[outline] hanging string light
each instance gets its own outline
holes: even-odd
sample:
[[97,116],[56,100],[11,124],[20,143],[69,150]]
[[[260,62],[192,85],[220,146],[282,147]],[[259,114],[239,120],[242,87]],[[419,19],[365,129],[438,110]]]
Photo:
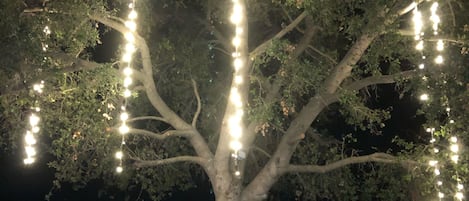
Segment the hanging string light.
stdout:
[[235,175],[239,176],[240,172],[238,166],[239,152],[242,147],[240,140],[242,136],[242,121],[244,113],[243,109],[244,105],[242,98],[240,94],[240,87],[243,82],[243,78],[240,72],[243,67],[244,69],[244,63],[243,58],[240,51],[240,47],[242,42],[241,38],[244,31],[242,26],[243,18],[245,12],[243,7],[240,3],[241,0],[232,0],[233,6],[232,13],[230,19],[231,23],[235,26],[235,35],[232,40],[232,44],[235,50],[232,55],[233,59],[234,75],[233,80],[232,87],[230,91],[230,104],[233,108],[233,112],[229,118],[228,122],[229,132],[231,137],[230,148],[234,151],[233,156],[235,160]]
[[[39,105],[39,101],[36,99],[31,109],[31,113],[29,117],[29,128],[24,136],[24,145],[26,156],[23,160],[25,165],[30,165],[34,163],[36,159],[37,152],[35,146],[37,143],[37,135],[40,130],[39,124],[40,120],[40,116],[39,114],[41,110]],[[33,92],[37,95],[42,94],[44,86],[44,81],[40,81],[40,82],[32,86]],[[46,25],[42,31],[46,39],[50,36],[51,32],[50,27]],[[41,44],[41,48],[43,52],[47,52],[49,47],[46,42],[42,41]],[[44,56],[44,60],[48,59]]]
[[[36,148],[33,146],[36,145],[37,141],[36,135],[39,133],[40,129],[39,124],[40,120],[39,111],[40,113],[40,108],[37,100],[35,100],[31,115],[29,117],[29,128],[26,132],[25,137],[24,135],[25,148],[26,156],[23,161],[25,165],[29,165],[35,162],[35,157],[37,153]],[[42,80],[39,84],[35,84],[33,85],[33,89],[34,93],[41,94],[43,91],[44,86],[44,82]]]
[[135,21],[137,17],[137,12],[135,9],[135,0],[128,4],[129,11],[127,19],[124,23],[129,31],[123,34],[126,41],[124,48],[124,52],[122,56],[122,62],[125,66],[122,72],[124,77],[123,82],[124,91],[123,89],[124,104],[121,106],[121,110],[120,117],[121,125],[118,130],[122,137],[121,142],[119,149],[115,154],[115,158],[120,162],[116,168],[116,173],[121,173],[123,170],[123,159],[124,155],[123,151],[123,147],[125,144],[125,136],[130,130],[129,126],[127,125],[127,121],[129,117],[126,106],[127,106],[127,99],[131,96],[131,92],[130,87],[133,81],[131,76],[133,71],[132,66],[132,61],[133,55],[136,51],[135,42],[135,33],[137,26]]

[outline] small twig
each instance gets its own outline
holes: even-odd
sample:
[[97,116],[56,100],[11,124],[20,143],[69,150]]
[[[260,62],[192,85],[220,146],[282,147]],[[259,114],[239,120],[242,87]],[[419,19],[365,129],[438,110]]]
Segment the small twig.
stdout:
[[197,87],[196,81],[192,79],[192,81],[195,97],[196,95],[197,103],[197,108],[192,121],[192,125],[195,129],[196,128],[196,124],[201,111],[201,101],[199,93]]
[[320,55],[326,58],[334,64],[337,64],[337,61],[328,55],[319,50],[311,45],[309,45],[308,48],[309,48]]
[[140,116],[142,117],[137,117],[129,119],[127,122],[130,122],[144,120],[152,120],[161,121],[167,123],[166,119],[162,118],[164,117],[148,116]]

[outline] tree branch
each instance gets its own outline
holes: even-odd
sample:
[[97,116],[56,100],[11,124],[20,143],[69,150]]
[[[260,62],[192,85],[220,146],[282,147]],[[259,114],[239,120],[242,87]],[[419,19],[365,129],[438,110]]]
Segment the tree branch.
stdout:
[[389,154],[383,153],[374,153],[372,154],[363,156],[353,157],[346,158],[329,164],[323,165],[289,165],[284,169],[285,173],[293,172],[308,173],[326,173],[343,167],[349,165],[361,163],[365,163],[374,162],[381,163],[396,164],[401,163],[407,165],[410,163],[415,164],[415,162],[407,161],[401,161],[396,157]]
[[207,166],[208,162],[205,158],[193,156],[177,156],[175,157],[158,160],[144,160],[132,158],[134,161],[133,165],[137,168],[149,167],[153,167],[161,165],[166,165],[174,163],[183,162],[195,163],[205,167]]
[[163,117],[149,116],[143,116],[139,117],[136,117],[128,119],[127,122],[130,122],[144,120],[152,120],[161,121],[167,123],[167,122]]
[[192,81],[195,97],[196,95],[197,103],[197,108],[192,121],[192,125],[195,129],[196,128],[196,124],[201,111],[201,99],[197,88],[197,84],[196,84],[195,80],[192,79]]
[[291,31],[296,27],[297,27],[300,22],[307,16],[307,12],[305,11],[303,11],[300,15],[287,26],[284,28],[274,36],[261,44],[254,49],[254,50],[249,53],[249,58],[254,58],[263,53],[271,44],[273,40],[279,39]]
[[173,137],[182,137],[189,138],[193,135],[195,134],[193,130],[171,130],[161,133],[157,133],[142,129],[131,128],[129,131],[129,134],[133,134],[142,136],[154,138],[160,140],[165,140],[166,138]]
[[364,88],[368,86],[380,84],[387,84],[394,83],[399,80],[405,80],[413,77],[418,74],[418,71],[414,70],[407,70],[409,71],[404,71],[397,73],[389,75],[372,76],[356,81],[353,82],[344,87],[344,89],[351,90],[358,90]]

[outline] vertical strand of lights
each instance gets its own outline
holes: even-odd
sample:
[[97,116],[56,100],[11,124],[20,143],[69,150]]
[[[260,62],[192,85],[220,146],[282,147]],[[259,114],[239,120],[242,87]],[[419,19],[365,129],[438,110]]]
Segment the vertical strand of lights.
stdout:
[[123,170],[123,148],[125,144],[125,136],[130,130],[129,126],[127,125],[127,121],[129,117],[127,110],[127,99],[131,96],[131,92],[130,87],[133,81],[131,76],[133,71],[132,65],[132,61],[133,55],[136,51],[135,40],[135,34],[137,26],[135,21],[137,17],[137,12],[135,9],[135,0],[134,0],[128,4],[129,12],[126,20],[124,23],[129,32],[124,33],[124,37],[126,41],[124,48],[124,52],[122,56],[122,62],[125,66],[122,71],[124,78],[122,84],[124,88],[123,92],[124,102],[121,108],[120,118],[121,124],[119,128],[119,132],[121,135],[121,143],[119,149],[115,154],[116,159],[120,162],[116,168],[116,173],[121,173]]
[[[40,113],[41,109],[39,103],[39,102],[36,98],[32,107],[31,108],[31,113],[29,117],[29,128],[26,132],[24,139],[25,150],[26,156],[23,160],[25,165],[30,165],[34,163],[36,159],[37,152],[35,146],[37,143],[37,135],[40,130],[39,124],[40,120]],[[34,95],[35,96],[42,94],[44,86],[44,81],[40,81],[40,83],[34,84],[32,87]],[[45,38],[48,38],[51,33],[50,27],[46,25],[42,30]],[[43,52],[47,52],[49,47],[45,41],[41,41],[41,48]],[[45,56],[44,61],[48,59]]]
[[242,143],[240,141],[243,132],[242,129],[242,121],[244,113],[243,107],[244,107],[243,99],[240,92],[241,86],[243,79],[241,71],[243,70],[245,63],[244,59],[240,51],[242,41],[242,37],[244,33],[243,26],[243,21],[247,19],[243,19],[245,9],[241,3],[242,0],[232,0],[233,5],[232,12],[230,19],[231,22],[234,26],[235,30],[235,34],[232,40],[232,44],[234,47],[234,51],[232,55],[233,59],[233,64],[234,70],[233,81],[232,86],[230,92],[230,104],[233,108],[231,109],[232,113],[229,118],[228,127],[231,138],[230,147],[233,151],[232,155],[234,159],[235,170],[234,175],[239,176],[240,174],[238,162],[239,158],[239,152],[242,147]]
[[459,201],[463,200],[464,196],[462,190],[463,192],[464,187],[459,176],[458,169],[459,155],[460,147],[459,149],[458,139],[456,135],[452,132],[452,129],[451,124],[453,124],[456,122],[452,119],[451,112],[451,107],[450,107],[448,98],[445,95],[446,101],[446,109],[448,120],[448,133],[451,137],[449,138],[449,142],[450,158],[455,168],[453,177],[456,182],[456,188],[454,191],[454,197]]
[[[431,12],[430,18],[429,18],[432,23],[432,27],[433,35],[437,36],[439,34],[438,32],[439,30],[440,18],[438,14],[438,9],[439,5],[438,2],[433,2],[430,8],[430,14]],[[436,64],[442,64],[444,60],[443,56],[441,54],[444,48],[444,44],[442,40],[440,39],[438,39],[436,45],[436,49],[438,53],[435,58],[434,61]]]
[[[424,37],[425,33],[423,28],[424,24],[422,13],[418,9],[418,3],[415,3],[415,8],[413,12],[413,16],[412,20],[414,25],[414,38],[417,42],[415,48],[421,55],[421,61],[419,65],[418,64],[418,69],[425,70],[425,61],[426,57],[424,53],[425,45],[424,41]],[[432,156],[428,163],[428,164],[433,170],[434,177],[436,182],[435,188],[437,192],[437,196],[440,201],[444,199],[445,195],[442,191],[442,187],[443,183],[440,179],[441,172],[440,167],[441,165],[438,160],[434,159],[435,155],[439,153],[439,150],[437,146],[436,147],[437,139],[435,136],[435,128],[427,128],[426,130],[430,135],[431,156]],[[438,24],[435,25],[436,19],[439,19],[436,13],[436,9],[438,5],[433,4],[431,8],[431,15],[430,19],[433,23],[433,34],[436,35],[438,34]],[[427,92],[423,92],[419,98],[422,101],[429,101],[430,98]],[[434,63],[441,64],[443,60],[441,56],[437,56]],[[427,78],[424,73],[421,73],[421,78],[423,82],[427,82]],[[431,87],[427,85],[426,88],[428,89]],[[440,50],[439,46],[436,50]]]
[[[26,132],[25,137],[24,135],[25,148],[26,156],[23,160],[24,164],[29,165],[35,162],[35,158],[37,153],[35,148],[34,145],[36,145],[37,141],[36,135],[39,133],[40,129],[39,125],[40,119],[39,113],[41,109],[40,109],[39,105],[38,100],[35,100],[32,109],[32,111],[29,117],[29,128]],[[42,80],[39,84],[35,84],[33,85],[33,89],[34,93],[41,94],[43,91],[44,86],[44,82]]]

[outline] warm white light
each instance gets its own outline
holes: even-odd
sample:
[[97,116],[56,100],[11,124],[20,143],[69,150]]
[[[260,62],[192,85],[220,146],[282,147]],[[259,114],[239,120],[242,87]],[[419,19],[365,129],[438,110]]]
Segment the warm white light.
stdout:
[[460,200],[461,200],[465,197],[464,196],[462,192],[457,192],[455,195],[456,198]]
[[430,162],[429,160],[429,165],[432,166],[437,166],[435,165],[439,162],[435,160],[431,160]]
[[420,100],[425,101],[429,100],[429,98],[428,94],[423,94],[420,96]]
[[128,19],[135,20],[136,19],[138,15],[136,11],[135,10],[131,10],[128,16]]
[[230,145],[231,149],[235,150],[233,151],[238,151],[242,148],[242,144],[238,141],[231,141]]
[[459,146],[457,144],[453,144],[450,146],[450,150],[455,153],[457,153],[459,150]]
[[128,120],[129,116],[128,113],[124,112],[122,113],[121,113],[120,117],[121,121],[125,121]]
[[123,152],[122,151],[118,151],[117,153],[116,151],[115,157],[118,159],[122,159],[123,157]]
[[35,126],[39,123],[40,119],[36,114],[31,114],[30,119],[29,117],[30,124],[31,126]]
[[439,51],[443,51],[444,49],[444,44],[442,40],[440,40],[442,39],[438,40],[437,44],[437,48],[435,48]]
[[124,87],[129,87],[132,83],[132,78],[130,77],[125,77],[124,80],[124,84],[123,82]]
[[27,145],[33,145],[37,143],[37,141],[32,133],[28,131],[26,135],[25,136],[25,141]]
[[135,31],[136,30],[136,26],[137,26],[135,22],[133,21],[126,21],[125,24],[125,26],[131,30],[131,31]]
[[125,51],[129,53],[132,53],[136,51],[136,49],[135,45],[131,43],[127,43],[125,46]]
[[240,171],[235,171],[235,176],[240,176]]
[[424,49],[424,44],[422,40],[420,40],[417,44],[415,48],[418,50],[419,50],[419,51]]
[[438,195],[439,198],[444,198],[444,194],[441,192],[439,192]]
[[461,184],[457,184],[457,189],[459,190],[463,190],[464,186]]
[[419,67],[419,69],[424,69],[425,67],[425,65],[424,64],[420,64]]
[[34,156],[36,155],[36,151],[34,147],[30,146],[26,146],[25,149],[26,153],[28,157]]
[[130,76],[133,72],[132,68],[128,67],[124,68],[123,72],[125,76]]
[[438,175],[436,176],[440,175],[440,170],[439,169],[435,169],[434,171],[435,175]]
[[128,32],[124,34],[125,39],[128,41],[133,43],[135,41],[135,37],[134,36],[131,32]]
[[118,173],[122,173],[123,171],[123,167],[122,166],[118,166],[117,168],[116,166],[116,172]]
[[458,140],[457,137],[453,136],[451,137],[450,138],[450,142],[455,143],[457,143]]
[[23,160],[24,164],[29,165],[34,163],[35,162],[35,158],[26,158]]
[[434,153],[439,153],[439,149],[438,148],[434,148]]
[[123,95],[126,99],[127,98],[131,96],[131,91],[129,89],[125,89]]
[[442,64],[444,60],[442,56],[440,55],[439,55],[434,59],[436,60],[434,60],[436,64]]
[[238,70],[241,69],[243,65],[243,61],[239,58],[236,58],[234,61],[234,67],[236,71],[240,71]]
[[459,157],[459,155],[453,155],[452,154],[451,159],[454,163],[458,163]]
[[119,132],[122,134],[127,134],[130,130],[130,129],[126,124],[122,124],[119,128]]
[[443,185],[443,182],[442,181],[438,181],[437,184],[439,186]]

